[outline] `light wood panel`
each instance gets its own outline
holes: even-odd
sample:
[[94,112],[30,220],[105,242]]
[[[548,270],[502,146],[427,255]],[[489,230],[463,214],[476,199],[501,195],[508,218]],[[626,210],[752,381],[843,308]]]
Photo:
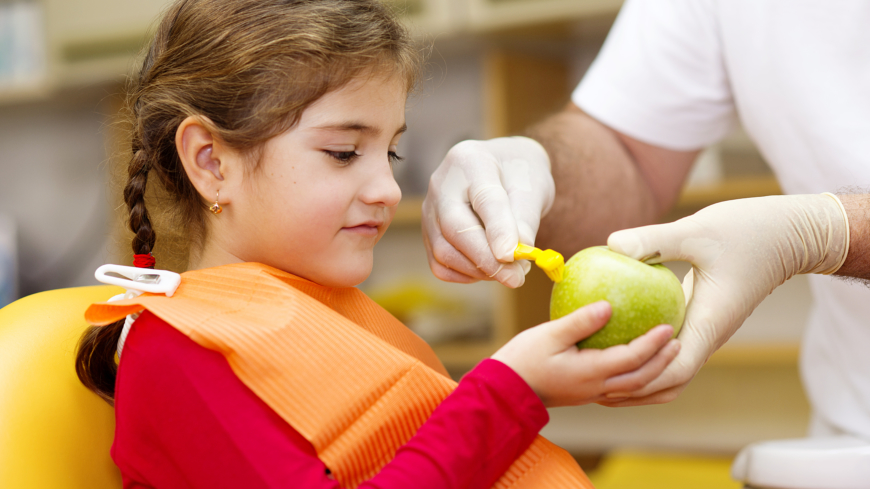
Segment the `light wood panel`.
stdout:
[[568,85],[569,67],[566,59],[555,57],[545,57],[502,50],[495,50],[487,54],[484,62],[485,124],[486,132],[490,138],[522,133],[528,126],[565,106],[570,98],[570,89]]

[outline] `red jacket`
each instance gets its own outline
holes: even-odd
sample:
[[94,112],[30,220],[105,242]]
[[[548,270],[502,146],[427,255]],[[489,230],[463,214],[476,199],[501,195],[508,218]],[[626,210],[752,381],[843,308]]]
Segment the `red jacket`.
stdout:
[[[339,488],[310,444],[239,380],[222,354],[202,347],[146,310],[134,325],[126,341],[116,384],[116,436],[111,454],[123,473],[125,487],[242,487],[246,488],[269,487]],[[529,445],[548,419],[547,411],[529,386],[507,366],[495,360],[485,360],[463,378],[456,390],[445,399],[412,439],[398,450],[394,459],[360,488],[489,488]]]

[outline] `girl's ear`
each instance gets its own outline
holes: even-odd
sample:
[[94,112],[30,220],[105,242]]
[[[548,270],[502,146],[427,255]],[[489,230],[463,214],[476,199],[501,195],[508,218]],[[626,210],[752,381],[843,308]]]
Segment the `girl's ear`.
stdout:
[[[232,158],[226,148],[221,145],[201,119],[193,117],[188,117],[179,125],[176,135],[175,143],[177,152],[187,175],[193,185],[204,199],[208,202],[214,201],[219,192],[225,187],[225,176],[228,170],[228,160]],[[227,203],[229,195],[223,194],[219,197],[222,204]]]

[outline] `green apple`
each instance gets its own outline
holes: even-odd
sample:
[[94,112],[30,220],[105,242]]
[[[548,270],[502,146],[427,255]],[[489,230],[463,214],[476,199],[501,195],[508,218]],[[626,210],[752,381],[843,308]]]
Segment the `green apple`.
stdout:
[[619,344],[626,344],[660,324],[669,324],[673,326],[675,335],[680,331],[685,315],[685,300],[680,281],[669,269],[662,265],[650,265],[614,252],[603,246],[584,249],[577,253],[566,262],[562,281],[555,284],[551,296],[550,315],[552,320],[562,317],[583,306],[602,300],[609,302],[612,308],[612,317],[602,329],[577,344],[579,348],[605,348]]

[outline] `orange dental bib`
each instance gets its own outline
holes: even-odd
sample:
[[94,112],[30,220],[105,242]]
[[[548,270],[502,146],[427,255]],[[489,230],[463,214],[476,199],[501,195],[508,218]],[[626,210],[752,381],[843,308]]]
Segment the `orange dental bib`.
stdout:
[[[222,353],[239,379],[315,447],[319,457],[344,487],[355,487],[380,471],[456,386],[428,345],[356,288],[327,288],[261,264],[245,263],[183,273],[181,284],[173,296],[145,294],[132,299],[91,305],[85,318],[94,325],[106,325],[145,308],[202,346]],[[571,487],[592,488],[590,481],[568,453],[539,436],[493,487],[518,489]]]

